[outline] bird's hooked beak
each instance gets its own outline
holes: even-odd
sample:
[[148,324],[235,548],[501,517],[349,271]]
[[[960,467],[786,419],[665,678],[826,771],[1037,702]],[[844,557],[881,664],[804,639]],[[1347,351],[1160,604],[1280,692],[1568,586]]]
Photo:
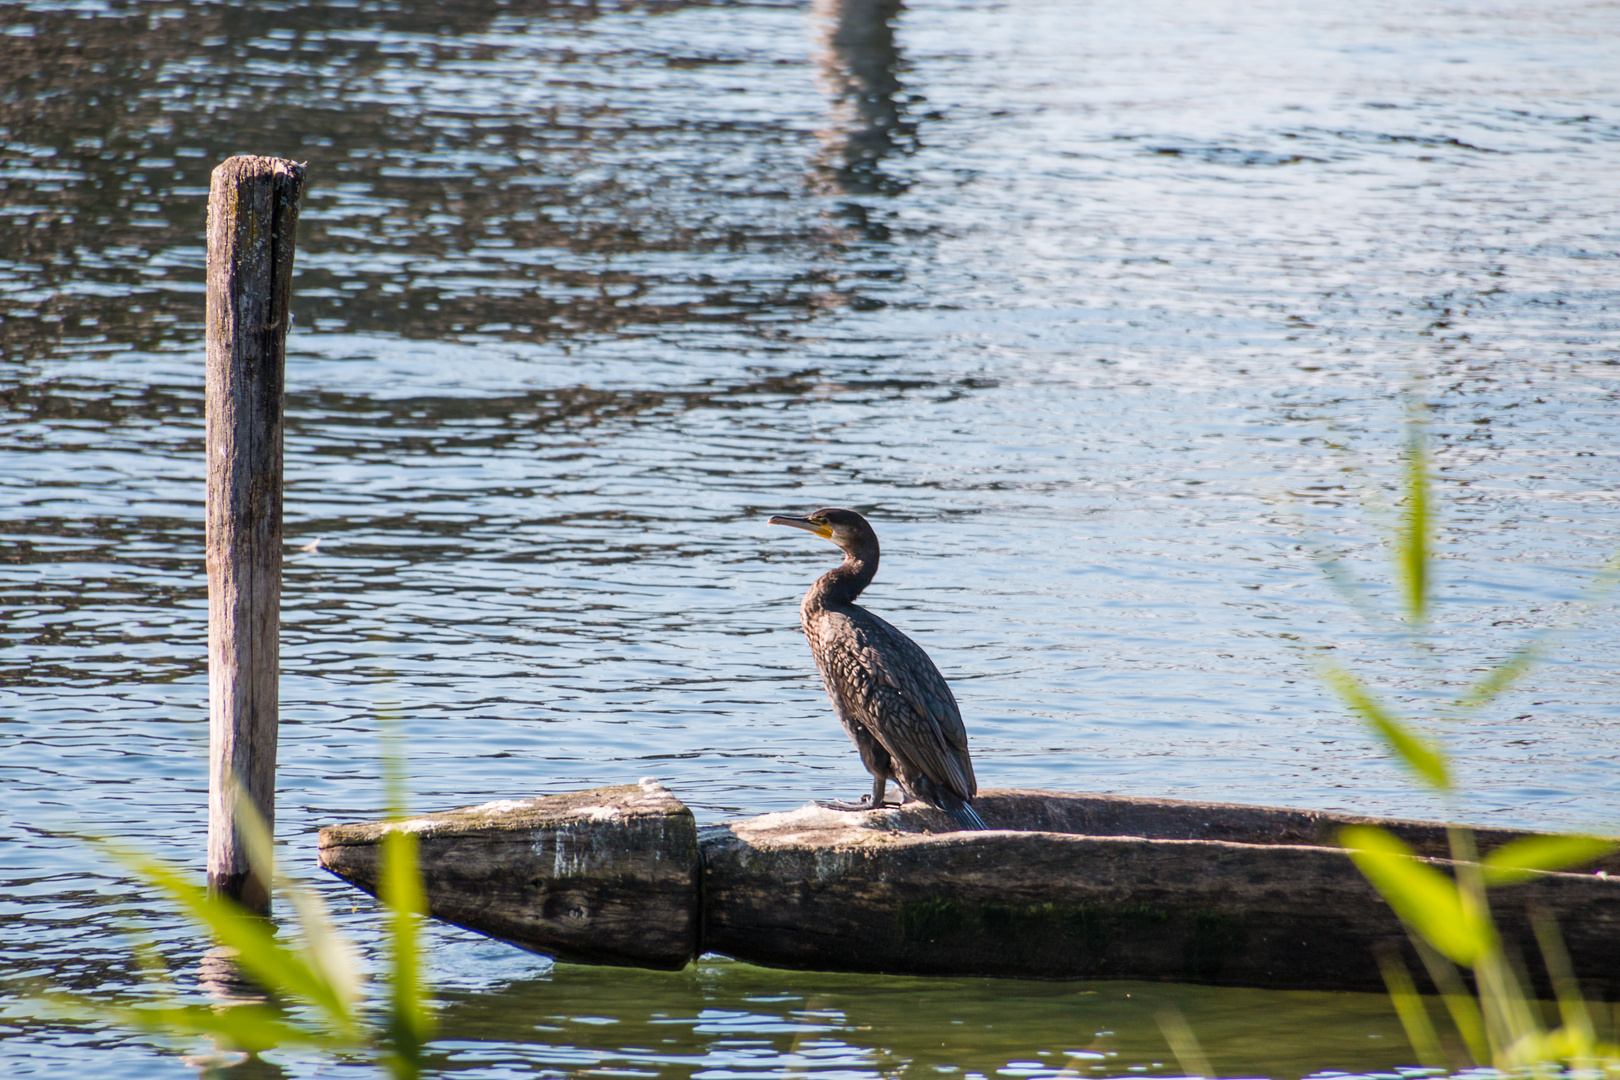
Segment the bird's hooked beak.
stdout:
[[833,535],[831,528],[825,524],[817,524],[808,518],[777,515],[770,518],[767,524],[789,526],[807,531],[826,539],[831,539]]

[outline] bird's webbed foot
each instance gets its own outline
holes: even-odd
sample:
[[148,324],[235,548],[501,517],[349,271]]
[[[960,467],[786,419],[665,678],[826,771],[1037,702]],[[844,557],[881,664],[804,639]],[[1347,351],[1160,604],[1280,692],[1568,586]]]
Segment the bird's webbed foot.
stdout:
[[822,808],[843,811],[865,811],[879,808],[885,804],[873,805],[870,796],[864,795],[857,801],[821,800],[814,800],[813,805]]

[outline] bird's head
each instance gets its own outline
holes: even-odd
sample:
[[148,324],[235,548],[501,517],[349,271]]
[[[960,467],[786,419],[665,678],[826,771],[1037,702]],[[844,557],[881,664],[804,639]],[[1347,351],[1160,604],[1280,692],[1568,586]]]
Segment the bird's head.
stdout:
[[821,508],[804,517],[779,515],[770,517],[768,524],[785,525],[808,531],[829,540],[849,554],[877,548],[876,533],[863,516],[852,510],[837,508]]

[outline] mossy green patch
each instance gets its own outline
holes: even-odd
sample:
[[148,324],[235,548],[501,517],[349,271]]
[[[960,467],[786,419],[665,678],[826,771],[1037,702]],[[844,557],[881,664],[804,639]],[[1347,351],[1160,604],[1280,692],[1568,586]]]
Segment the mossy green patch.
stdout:
[[1189,978],[1207,981],[1212,981],[1218,976],[1228,957],[1240,952],[1245,946],[1247,933],[1241,919],[1229,913],[1208,910],[1199,912],[1193,917],[1191,932],[1184,942],[1183,951],[1184,974]]
[[965,907],[957,900],[947,898],[927,900],[913,903],[901,903],[897,909],[902,940],[907,943],[925,944],[961,935],[974,921]]

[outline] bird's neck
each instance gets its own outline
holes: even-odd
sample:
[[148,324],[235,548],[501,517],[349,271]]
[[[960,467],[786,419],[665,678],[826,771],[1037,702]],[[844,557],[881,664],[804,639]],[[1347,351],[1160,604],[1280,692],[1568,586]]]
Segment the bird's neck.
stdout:
[[853,604],[862,592],[874,578],[878,564],[877,552],[856,552],[847,554],[840,565],[822,576],[816,581],[806,599],[806,603],[822,607],[830,607]]

